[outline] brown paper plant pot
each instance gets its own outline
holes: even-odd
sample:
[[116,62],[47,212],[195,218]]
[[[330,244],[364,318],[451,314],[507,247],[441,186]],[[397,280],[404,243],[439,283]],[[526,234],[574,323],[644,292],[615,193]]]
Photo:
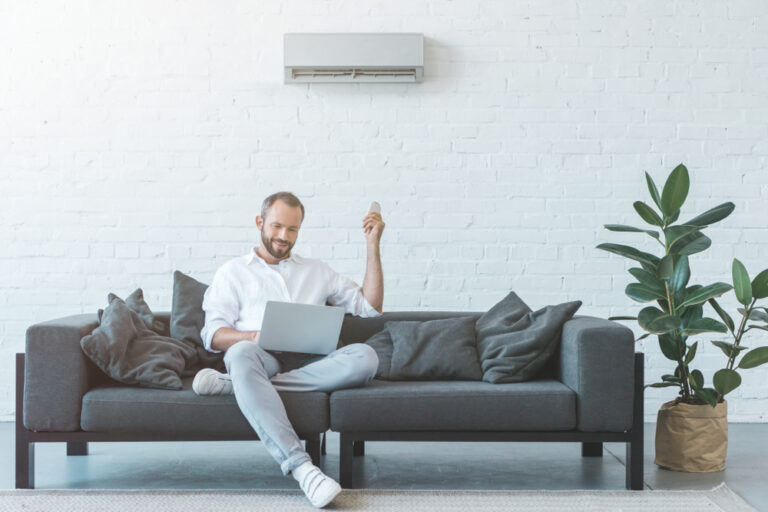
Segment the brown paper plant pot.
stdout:
[[725,466],[728,439],[727,402],[718,403],[714,408],[707,404],[703,405],[689,404],[675,400],[663,404],[658,412],[655,445],[655,464],[670,470],[689,472],[712,472],[724,470]]

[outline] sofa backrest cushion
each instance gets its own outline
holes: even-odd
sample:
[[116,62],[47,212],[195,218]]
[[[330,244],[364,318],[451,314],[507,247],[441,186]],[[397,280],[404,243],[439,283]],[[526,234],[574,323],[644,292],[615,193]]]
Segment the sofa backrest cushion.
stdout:
[[390,380],[481,380],[482,375],[476,347],[475,330],[475,321],[473,317],[459,317],[455,318],[429,320],[424,322],[410,321],[386,322],[386,328],[392,338],[393,350],[390,372]]

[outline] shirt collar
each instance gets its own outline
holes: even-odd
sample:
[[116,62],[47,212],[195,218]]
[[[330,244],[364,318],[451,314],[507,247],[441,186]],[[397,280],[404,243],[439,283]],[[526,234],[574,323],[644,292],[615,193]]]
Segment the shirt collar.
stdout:
[[[247,257],[246,263],[250,264],[255,261],[265,266],[269,265],[261,258],[261,257],[257,255],[255,249],[252,248]],[[280,261],[287,261],[299,264],[302,263],[303,258],[295,253],[296,252],[292,251],[287,259]]]

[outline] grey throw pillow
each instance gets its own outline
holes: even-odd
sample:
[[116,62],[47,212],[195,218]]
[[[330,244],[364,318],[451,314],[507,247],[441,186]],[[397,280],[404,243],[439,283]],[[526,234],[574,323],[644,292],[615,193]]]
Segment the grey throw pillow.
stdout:
[[482,374],[476,349],[475,330],[475,320],[472,315],[427,321],[386,321],[385,326],[391,337],[393,348],[389,380],[481,380]]
[[[137,313],[140,318],[147,327],[157,333],[163,336],[170,336],[168,323],[157,318],[155,316],[144,299],[142,288],[136,288],[124,301],[130,309]],[[108,296],[108,303],[111,303],[113,298],[118,296],[111,293]],[[98,311],[99,320],[101,322],[102,310]]]
[[375,334],[364,343],[369,345],[376,351],[378,358],[378,368],[375,377],[382,380],[390,380],[390,370],[392,361],[393,347],[392,338],[386,329]]
[[110,293],[108,306],[102,312],[99,326],[90,334],[81,339],[81,346],[86,355],[105,373],[119,382],[146,387],[178,390],[182,388],[181,377],[187,363],[195,358],[195,349],[175,339],[159,335],[147,327],[137,313],[130,308],[123,300]]
[[478,319],[476,324],[477,340],[477,350],[480,358],[484,381],[492,383],[503,383],[518,382],[533,379],[559,347],[562,327],[575,313],[581,305],[581,300],[546,307],[534,312],[513,292]]
[[208,285],[200,282],[178,271],[174,271],[173,295],[170,322],[170,337],[186,342],[195,348],[198,357],[195,366],[199,368],[206,367],[213,367],[220,371],[226,371],[223,359],[223,354],[212,353],[205,349],[201,336],[201,331],[205,322],[205,313],[202,308],[203,298]]

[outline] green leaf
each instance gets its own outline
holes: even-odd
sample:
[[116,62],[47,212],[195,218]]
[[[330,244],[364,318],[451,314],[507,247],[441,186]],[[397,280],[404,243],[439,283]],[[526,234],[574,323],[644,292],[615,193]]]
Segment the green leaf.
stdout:
[[671,249],[677,242],[686,242],[680,247],[686,246],[689,242],[688,236],[692,234],[700,231],[701,227],[688,225],[677,225],[668,227],[663,230],[665,236],[666,246]]
[[624,289],[627,296],[636,301],[641,303],[648,302],[664,298],[666,296],[658,290],[640,283],[631,283]]
[[680,256],[675,266],[670,282],[671,289],[675,292],[682,290],[687,284],[690,278],[690,268],[687,256]]
[[661,293],[665,297],[666,291],[663,281],[657,278],[655,274],[643,269],[634,267],[629,269],[628,272],[642,284]]
[[687,295],[684,301],[677,306],[682,307],[705,302],[711,298],[719,296],[729,291],[732,287],[726,283],[718,282],[701,288],[694,291]]
[[670,387],[675,386],[680,387],[680,384],[671,382],[663,382],[659,383],[655,383],[643,386],[645,388],[649,387],[656,388]]
[[659,263],[660,259],[654,255],[641,251],[629,246],[619,244],[605,243],[597,246],[598,249],[604,250],[639,262],[651,266],[655,270]]
[[750,280],[746,269],[742,263],[737,259],[733,260],[732,270],[734,289],[737,299],[741,304],[748,305],[752,300],[752,289]]
[[759,273],[754,279],[751,284],[754,298],[760,299],[768,297],[768,268]]
[[732,352],[735,350],[735,354],[738,355],[738,353],[744,350],[748,349],[748,347],[742,346],[736,346],[735,344],[721,341],[714,341],[714,340],[710,342],[716,346],[720,348],[722,352],[727,356],[725,357],[730,357]]
[[682,316],[681,314],[682,326],[683,328],[687,328],[687,326],[699,320],[703,317],[703,304],[695,304],[697,305],[688,306],[684,308],[678,308],[678,311],[683,311]]
[[638,323],[642,328],[650,333],[663,333],[675,330],[679,327],[680,321],[677,317],[670,316],[652,305],[642,309],[638,315]]
[[745,369],[757,367],[768,362],[768,347],[758,347],[746,353],[740,361],[738,367]]
[[716,300],[713,298],[708,301],[713,308],[718,314],[730,331],[733,332],[735,327],[732,319],[728,313],[724,310],[722,308]]
[[730,215],[734,211],[735,205],[731,202],[727,202],[713,208],[686,222],[687,225],[695,225],[703,227],[716,223]]
[[641,218],[648,223],[660,227],[664,225],[663,221],[659,215],[649,206],[645,203],[641,201],[637,201],[633,203],[634,208]]
[[704,387],[704,378],[702,372],[698,370],[694,370],[689,373],[690,378],[689,381],[695,389],[700,389]]
[[637,317],[629,316],[613,316],[608,318],[608,320],[614,321],[625,320],[637,320]]
[[673,215],[669,217],[667,224],[668,225],[670,225],[677,221],[679,217],[680,213],[680,212],[678,209]]
[[689,190],[690,182],[687,169],[683,164],[679,164],[672,172],[665,183],[662,193],[661,200],[661,209],[665,216],[669,217],[678,211],[685,201]]
[[684,360],[685,364],[688,365],[692,361],[695,356],[697,350],[698,342],[698,341],[693,343],[688,350],[688,351]]
[[768,313],[758,308],[756,308],[751,311],[749,318],[751,320],[760,321],[768,323]]
[[658,278],[666,280],[670,280],[673,274],[674,270],[674,255],[668,254],[662,258],[660,262],[657,270],[657,274]]
[[667,382],[682,383],[681,379],[678,376],[667,374],[663,375],[662,376],[662,380],[663,382]]
[[748,328],[743,332],[745,332],[754,328],[754,329],[758,329],[766,331],[768,331],[768,326],[763,326],[752,324],[750,324]]
[[684,237],[675,244],[674,252],[681,255],[692,255],[703,251],[709,248],[712,242],[707,236],[700,232],[694,232]]
[[682,334],[688,336],[709,332],[725,333],[728,330],[726,326],[716,320],[709,318],[701,318],[691,322],[683,329]]
[[661,205],[661,201],[658,190],[657,186],[648,172],[645,172],[646,180],[649,191],[652,198],[657,207],[661,210],[662,209]]
[[710,388],[702,388],[700,389],[696,389],[694,393],[697,398],[710,405],[714,408],[717,404],[717,392]]
[[658,336],[659,344],[661,350],[664,356],[673,361],[678,361],[680,357],[680,351],[677,343],[671,335],[667,334],[662,334]]
[[714,374],[713,381],[714,386],[718,393],[723,396],[735,389],[741,384],[741,376],[735,370],[729,369],[721,369]]
[[660,236],[659,232],[652,230],[646,230],[630,226],[615,224],[607,224],[603,226],[610,231],[619,232],[641,232],[647,234],[659,240]]
[[645,333],[636,339],[635,342],[641,341],[642,340],[653,334],[654,333]]

